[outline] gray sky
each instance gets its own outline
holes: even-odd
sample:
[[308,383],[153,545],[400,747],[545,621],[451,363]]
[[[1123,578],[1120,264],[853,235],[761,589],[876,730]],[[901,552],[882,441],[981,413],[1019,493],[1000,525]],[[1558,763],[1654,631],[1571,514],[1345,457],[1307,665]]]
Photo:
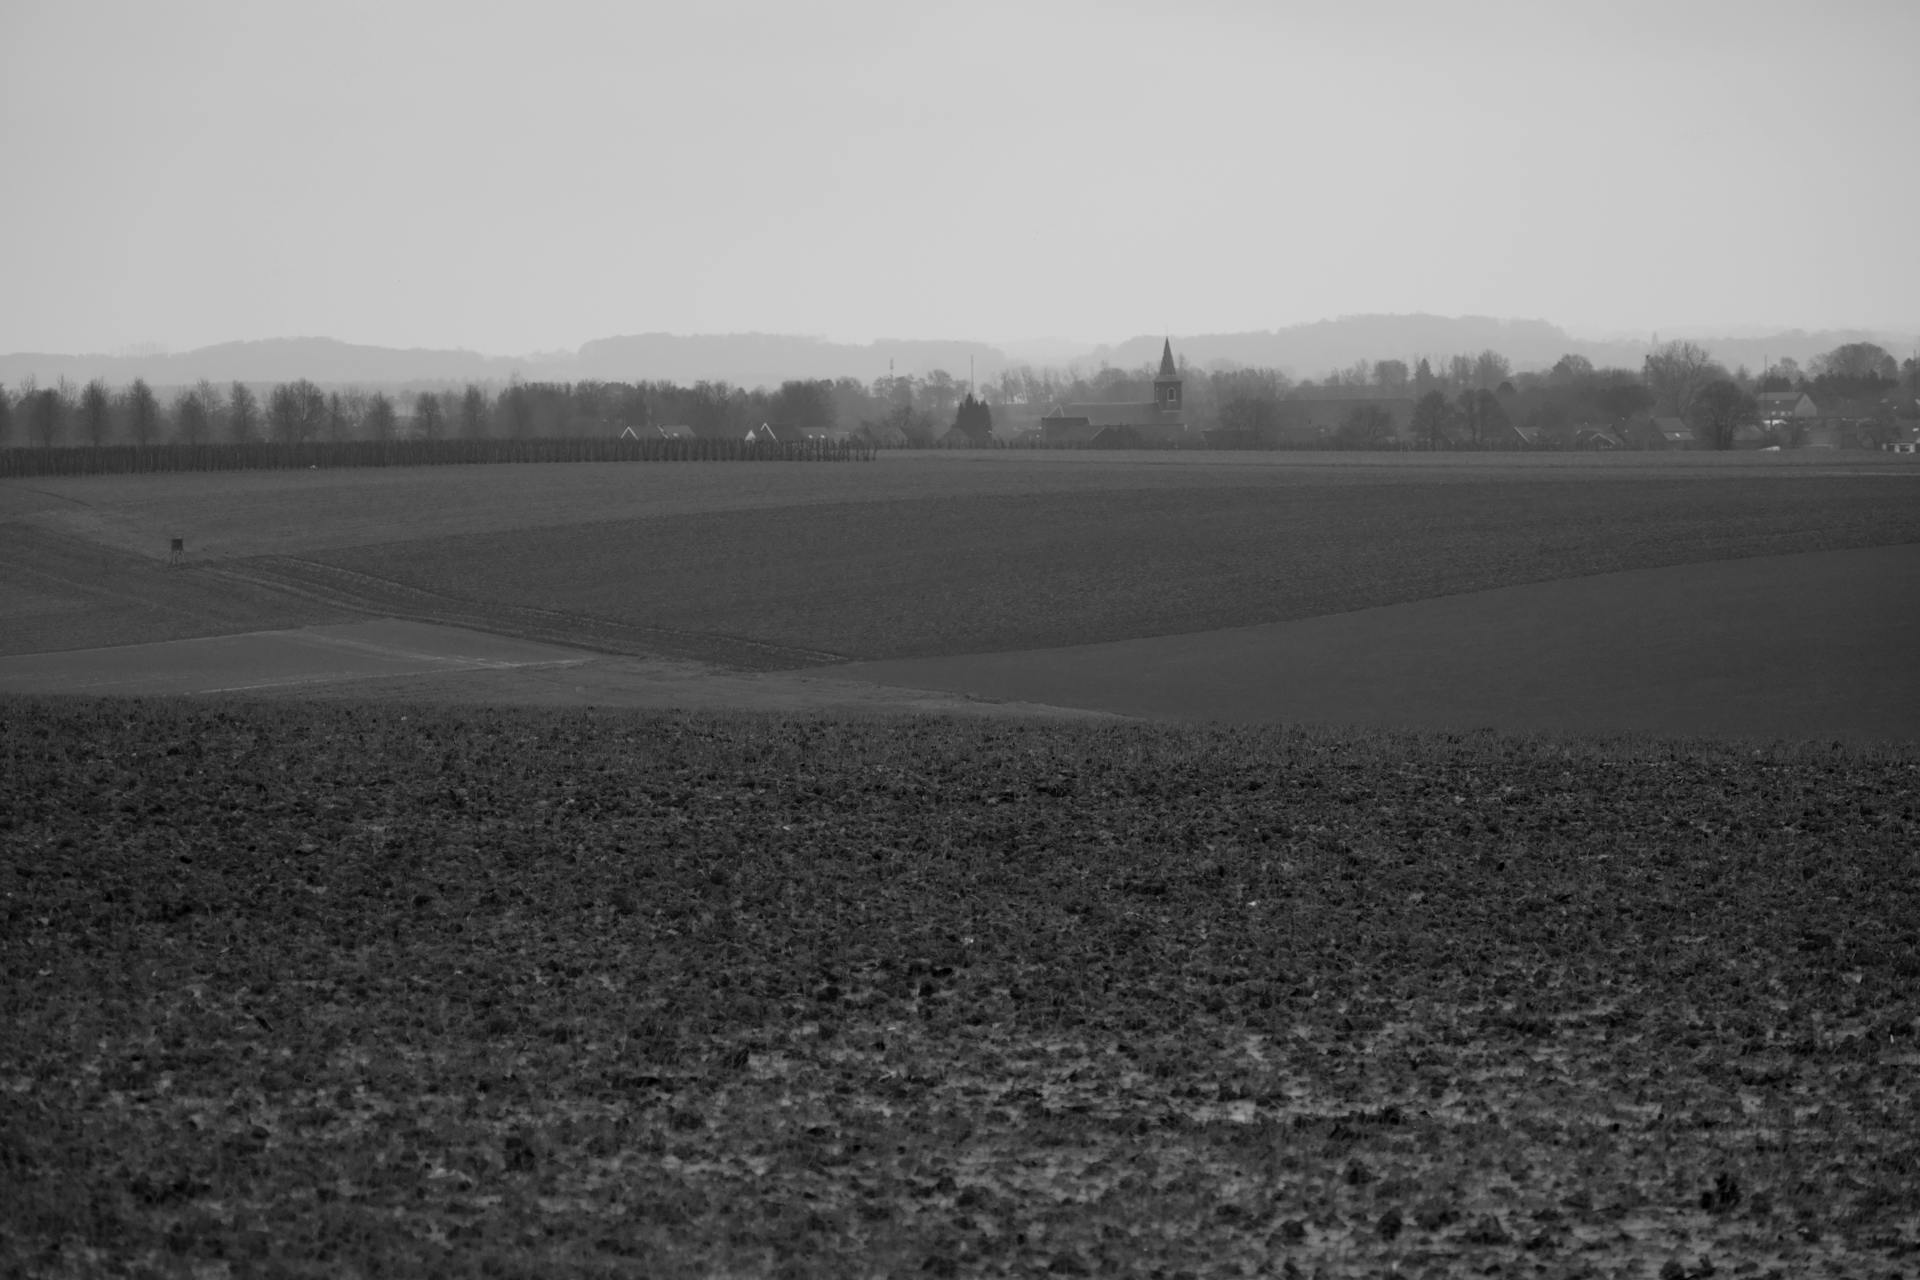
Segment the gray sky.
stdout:
[[1343,314],[1410,311],[1547,318],[1585,334],[1701,327],[1920,325],[1920,3],[1910,0],[1429,3],[1425,0],[1159,0],[1153,3],[481,3],[396,0],[0,0],[0,350],[95,351],[285,335],[529,354],[616,333],[778,331],[847,339],[898,337],[1118,339],[1134,334],[1266,329]]

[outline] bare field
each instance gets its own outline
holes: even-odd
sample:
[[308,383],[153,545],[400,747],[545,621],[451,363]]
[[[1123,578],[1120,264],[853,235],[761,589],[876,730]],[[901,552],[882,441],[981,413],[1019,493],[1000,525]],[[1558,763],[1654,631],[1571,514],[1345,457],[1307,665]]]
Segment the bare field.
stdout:
[[1893,1276],[1920,1256],[1920,1000],[1920,827],[1912,751],[970,720],[654,715],[361,705],[3,699],[0,710],[0,1273],[11,1275],[1043,1276]]
[[1759,476],[1920,475],[1920,463],[1886,454],[1599,454],[1103,453],[1008,451],[884,453],[872,464],[713,463],[560,464],[172,474],[61,478],[0,482],[0,524],[22,522],[150,558],[165,558],[170,537],[183,537],[196,560],[290,554],[431,537],[468,535],[699,513],[921,498],[1011,497],[1041,493],[1541,479],[1748,478]]
[[353,547],[295,560],[253,562],[244,568],[324,591],[331,577],[348,574],[369,605],[423,591],[455,607],[534,610],[549,618],[649,629],[680,656],[709,656],[702,643],[735,647],[711,655],[747,665],[812,665],[829,658],[918,657],[1061,646],[1252,625],[1588,574],[1717,560],[1920,541],[1920,471],[1900,478],[1754,475],[1715,478],[1624,475],[1604,482],[1562,473],[1495,480],[1464,472],[1439,483],[1376,472],[1365,481],[953,496],[718,512]]
[[1920,544],[1673,566],[1545,582],[1267,625],[1061,648],[850,664],[823,669],[823,675],[1001,699],[1041,698],[1060,705],[1161,720],[1364,725],[1398,728],[1875,741],[1920,740],[1920,679],[1911,658],[1920,637]]
[[[1206,632],[1598,573],[1726,559],[1920,541],[1920,465],[1886,455],[1494,455],[938,453],[889,455],[872,464],[735,464],[565,465],[116,477],[0,484],[0,653],[23,654],[345,622],[370,616],[406,617],[630,656],[706,661],[742,669],[796,669],[844,659],[910,658],[1042,648]],[[183,570],[160,565],[166,529],[184,530],[190,554]]]
[[325,601],[299,597],[196,567],[175,571],[152,559],[19,521],[0,526],[0,654],[21,654],[169,640],[345,621],[360,615]]

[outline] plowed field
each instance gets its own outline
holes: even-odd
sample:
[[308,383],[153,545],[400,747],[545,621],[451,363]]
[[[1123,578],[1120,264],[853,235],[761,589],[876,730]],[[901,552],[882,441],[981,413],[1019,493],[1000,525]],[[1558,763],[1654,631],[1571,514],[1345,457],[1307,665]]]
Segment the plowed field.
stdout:
[[1920,1003],[1920,765],[1909,752],[972,722],[806,720],[14,700],[0,705],[0,1002],[0,1269],[13,1273],[1019,1274],[1408,1274],[1881,1276],[1910,1270],[1920,1245]]

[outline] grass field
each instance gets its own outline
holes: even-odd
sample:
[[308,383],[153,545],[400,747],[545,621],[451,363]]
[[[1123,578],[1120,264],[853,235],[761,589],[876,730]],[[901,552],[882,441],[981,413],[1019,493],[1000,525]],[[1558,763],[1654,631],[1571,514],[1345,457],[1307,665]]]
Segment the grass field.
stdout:
[[839,1275],[1195,1273],[1886,1276],[1910,1268],[1920,1243],[1920,1132],[1913,1127],[1920,979],[1920,765],[1910,752],[1354,733],[441,711],[425,708],[13,701],[1,717],[0,998],[0,1271],[84,1273]]

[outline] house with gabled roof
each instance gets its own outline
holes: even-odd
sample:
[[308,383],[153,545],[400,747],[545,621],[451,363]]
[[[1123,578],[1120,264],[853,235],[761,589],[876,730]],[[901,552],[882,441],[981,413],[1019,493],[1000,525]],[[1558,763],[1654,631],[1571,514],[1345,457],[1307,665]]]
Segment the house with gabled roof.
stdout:
[[1822,414],[1810,396],[1804,392],[1790,391],[1762,392],[1757,397],[1760,421],[1767,426],[1777,426],[1796,421],[1809,421],[1818,419]]
[[1699,441],[1692,427],[1683,418],[1668,416],[1656,416],[1651,419],[1654,447],[1670,449],[1691,449],[1696,447]]
[[1050,445],[1074,445],[1105,448],[1163,447],[1187,441],[1187,423],[1184,404],[1184,381],[1177,368],[1168,339],[1163,342],[1163,355],[1154,382],[1154,400],[1147,402],[1057,404],[1039,423],[1044,441]]

